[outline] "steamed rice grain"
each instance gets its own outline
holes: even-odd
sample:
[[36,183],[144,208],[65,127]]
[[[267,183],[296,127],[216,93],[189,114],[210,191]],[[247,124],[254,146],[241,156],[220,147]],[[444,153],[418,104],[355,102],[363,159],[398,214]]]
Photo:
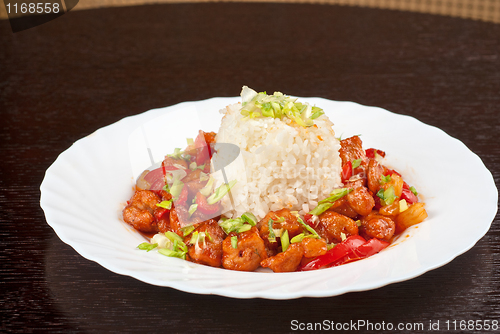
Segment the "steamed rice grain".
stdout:
[[[252,119],[245,118],[240,112],[241,104],[237,103],[220,110],[224,115],[216,139],[216,143],[232,143],[240,148],[240,156],[237,161],[226,168],[226,173],[229,180],[237,179],[236,185],[231,189],[230,196],[225,196],[222,203],[226,216],[233,217],[241,216],[245,212],[253,212],[258,219],[262,219],[268,212],[286,208],[304,214],[317,205],[319,199],[328,197],[332,190],[342,186],[340,175],[341,161],[339,154],[340,144],[332,128],[332,123],[325,114],[314,120],[315,126],[303,127],[286,117],[282,119],[266,117],[260,117]],[[220,185],[224,180],[219,172],[215,177]]]

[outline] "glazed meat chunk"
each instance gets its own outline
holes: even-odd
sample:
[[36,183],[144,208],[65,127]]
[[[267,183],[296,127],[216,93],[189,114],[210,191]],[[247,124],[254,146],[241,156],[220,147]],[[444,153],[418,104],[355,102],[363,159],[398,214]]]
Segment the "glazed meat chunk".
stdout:
[[358,234],[358,227],[355,221],[348,217],[333,211],[327,211],[319,215],[318,229],[317,227],[318,232],[322,237],[326,239],[328,243],[338,243],[342,241],[342,233],[347,237]]
[[155,205],[161,202],[160,197],[153,192],[148,190],[137,190],[134,194],[128,204],[123,211],[123,220],[138,230],[145,233],[151,233],[158,232],[158,227],[154,215],[157,206]]
[[186,245],[188,245],[188,254],[191,261],[194,262],[215,267],[220,267],[222,264],[222,243],[225,237],[225,233],[217,223],[215,220],[211,219],[201,223],[185,240]]
[[365,217],[361,221],[360,233],[368,239],[373,238],[377,238],[386,241],[390,241],[395,232],[395,222],[391,218],[376,213],[372,213]]
[[[228,235],[224,240],[222,246],[223,253],[222,264],[224,268],[233,270],[244,271],[252,271],[258,268],[261,261],[267,258],[266,248],[265,247],[264,242],[261,238],[256,227],[252,227],[250,230],[237,234],[233,232]],[[236,247],[233,247],[232,237],[236,237]]]

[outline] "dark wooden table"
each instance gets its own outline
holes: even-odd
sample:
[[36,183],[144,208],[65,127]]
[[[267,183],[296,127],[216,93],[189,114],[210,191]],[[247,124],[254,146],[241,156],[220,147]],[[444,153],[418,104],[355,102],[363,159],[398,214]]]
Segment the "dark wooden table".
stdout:
[[[446,332],[445,322],[477,320],[500,321],[500,221],[498,213],[490,230],[471,250],[444,266],[414,279],[370,291],[351,293],[329,298],[304,298],[286,301],[256,299],[240,300],[216,296],[196,295],[143,283],[132,278],[118,275],[84,258],[60,240],[46,222],[39,204],[39,186],[49,165],[76,140],[126,116],[188,100],[198,100],[216,96],[237,96],[242,84],[268,91],[279,90],[293,95],[321,97],[383,107],[394,112],[413,116],[424,122],[438,127],[462,141],[481,158],[493,174],[498,188],[500,173],[500,25],[461,19],[395,11],[320,5],[211,3],[207,4],[180,4],[74,11],[39,27],[13,34],[7,21],[0,21],[0,154],[2,158],[0,182],[1,262],[0,278],[1,332],[167,332],[291,332],[293,319],[302,323],[327,321],[342,322],[364,320],[373,323],[406,324],[440,322],[441,332]],[[465,184],[463,202],[457,203],[456,211],[467,205],[467,180],[457,179]]]

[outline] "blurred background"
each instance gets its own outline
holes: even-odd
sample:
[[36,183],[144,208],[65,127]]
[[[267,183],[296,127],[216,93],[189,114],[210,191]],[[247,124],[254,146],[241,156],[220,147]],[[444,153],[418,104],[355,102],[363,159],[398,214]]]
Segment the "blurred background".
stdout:
[[[417,12],[473,19],[491,22],[500,23],[500,0],[246,0],[243,2],[283,2],[306,3],[336,4],[340,5],[368,7]],[[233,2],[238,0],[213,1],[209,0],[121,0],[80,0],[74,10],[82,10],[94,8],[120,6],[133,6],[149,4],[164,3],[201,2]],[[0,5],[0,19],[7,19],[7,12],[3,1]]]

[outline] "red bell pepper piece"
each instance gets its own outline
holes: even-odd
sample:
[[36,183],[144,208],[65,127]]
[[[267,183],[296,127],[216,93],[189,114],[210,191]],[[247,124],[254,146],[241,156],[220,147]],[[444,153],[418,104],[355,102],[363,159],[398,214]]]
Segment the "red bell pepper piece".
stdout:
[[183,206],[186,204],[188,197],[188,189],[186,185],[183,185],[181,192],[177,200],[174,200],[174,205],[177,206]]
[[343,184],[344,183],[349,180],[352,176],[353,172],[352,166],[352,162],[350,161],[346,163],[343,166],[341,176]]
[[164,217],[168,217],[170,210],[165,208],[157,207],[154,212],[154,216],[156,220],[157,221],[158,221],[164,218]]
[[199,133],[194,142],[194,146],[195,146],[197,152],[196,156],[195,161],[197,165],[201,165],[207,162],[210,158],[210,150],[206,141],[205,138],[204,132],[200,130]]
[[196,195],[195,200],[197,205],[197,210],[206,215],[216,215],[220,212],[220,207],[219,203],[216,203],[211,205],[207,203],[207,200],[199,191]]
[[358,235],[353,235],[343,241],[330,250],[324,255],[320,256],[301,266],[298,270],[304,271],[336,266],[366,258],[379,252],[390,245],[390,243],[374,238],[367,241]]
[[[403,190],[402,189],[401,199],[405,199],[408,204],[413,204],[417,202],[418,202],[418,197],[411,191],[406,183],[404,183]],[[405,184],[407,188],[405,188]]]
[[389,174],[389,176],[393,174],[395,174],[401,177],[403,176],[398,172],[392,169],[386,169],[384,173],[384,176],[388,176]]
[[164,185],[165,187],[165,182],[163,178],[159,178],[153,183],[151,185],[149,190],[154,191],[158,191],[163,190]]
[[148,183],[152,184],[157,180],[164,177],[162,169],[162,167],[157,168],[149,172],[144,176],[144,181],[145,179]]
[[319,256],[310,262],[303,266],[297,270],[304,271],[318,269],[329,265],[343,258],[350,253],[354,249],[367,242],[365,239],[358,235],[354,235],[347,238],[333,248],[329,250],[326,254]]
[[376,238],[372,238],[363,244],[353,250],[343,258],[329,265],[329,267],[336,266],[350,262],[352,262],[369,257],[379,252],[390,245],[388,242],[380,240]]
[[368,148],[370,149],[365,150],[366,156],[369,158],[374,159],[375,157],[375,153],[383,157],[385,157],[385,153],[384,151],[372,148]]
[[313,217],[311,214],[307,213],[304,215],[304,219],[305,223],[311,226],[315,226],[314,225],[312,221],[312,217]]

